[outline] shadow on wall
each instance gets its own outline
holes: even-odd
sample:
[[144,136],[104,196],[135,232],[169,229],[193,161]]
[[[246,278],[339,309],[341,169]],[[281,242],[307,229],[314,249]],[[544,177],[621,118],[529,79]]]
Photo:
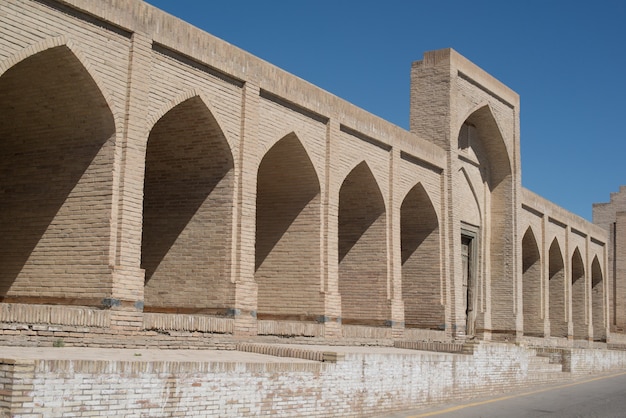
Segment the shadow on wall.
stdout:
[[[257,180],[256,247],[255,270],[258,270],[265,260],[276,247],[276,245],[299,217],[304,216],[309,205],[320,193],[319,181],[314,168],[305,150],[295,134],[290,134],[279,141],[266,153],[259,167]],[[307,232],[319,236],[319,208],[312,208],[314,212],[309,223],[301,226],[297,229],[305,235],[300,238],[306,239]]]
[[191,264],[205,265],[204,259],[219,256],[209,250],[211,241],[220,238],[219,246],[228,247],[230,230],[216,233],[215,228],[223,229],[214,221],[218,219],[220,225],[229,225],[229,207],[231,202],[233,161],[228,144],[211,113],[199,97],[193,97],[180,104],[165,114],[154,126],[149,136],[146,157],[144,196],[144,224],[142,242],[142,267],[145,271],[145,279],[148,283],[179,239],[176,250],[182,258],[190,259],[190,264],[178,265],[179,273],[183,277],[189,269],[193,268]]

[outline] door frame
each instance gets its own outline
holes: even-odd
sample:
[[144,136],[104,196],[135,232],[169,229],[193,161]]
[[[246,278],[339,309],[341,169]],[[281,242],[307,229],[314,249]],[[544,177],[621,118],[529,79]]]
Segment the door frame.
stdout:
[[[478,299],[477,285],[478,279],[478,270],[477,266],[479,242],[479,227],[470,224],[462,223],[461,232],[461,255],[462,271],[464,269],[462,248],[465,242],[468,246],[467,265],[467,270],[463,272],[463,289],[462,293],[463,303],[465,307],[465,335],[468,337],[474,337],[476,332],[476,327],[475,327],[477,315]],[[465,287],[465,275],[467,272],[467,287]]]

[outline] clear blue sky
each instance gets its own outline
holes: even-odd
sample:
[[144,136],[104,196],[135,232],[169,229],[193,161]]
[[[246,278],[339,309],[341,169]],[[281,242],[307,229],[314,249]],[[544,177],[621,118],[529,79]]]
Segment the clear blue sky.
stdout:
[[152,4],[200,28],[395,124],[408,129],[409,107],[409,78],[411,62],[422,58],[425,51],[451,47],[516,91],[521,97],[522,182],[525,187],[579,215],[591,220],[591,203],[608,201],[610,192],[615,192],[626,180],[626,0],[525,0],[521,1],[485,0],[318,0],[314,1],[284,0],[215,1],[193,0],[147,0]]

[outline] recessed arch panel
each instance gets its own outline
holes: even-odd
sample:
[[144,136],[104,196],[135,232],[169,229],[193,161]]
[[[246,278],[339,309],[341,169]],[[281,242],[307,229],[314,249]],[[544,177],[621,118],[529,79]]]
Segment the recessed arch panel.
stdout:
[[[514,265],[506,259],[515,252],[517,244],[506,238],[514,235],[515,218],[514,214],[515,184],[511,159],[501,130],[490,106],[481,104],[472,111],[459,128],[458,143],[459,160],[462,167],[473,173],[472,178],[481,179],[480,189],[476,190],[478,197],[483,240],[479,244],[478,254],[488,255],[485,259],[490,264],[476,273],[479,281],[483,274],[485,290],[491,294],[485,310],[476,311],[476,328],[493,329],[502,339],[506,335],[513,335],[517,333],[518,313],[515,288],[517,283],[510,278],[515,277]],[[465,206],[459,205],[454,207],[462,220],[470,214]],[[455,302],[457,309],[464,304]],[[459,186],[464,186],[462,177]],[[486,312],[490,318],[483,317]],[[480,186],[476,180],[474,186]],[[499,301],[494,304],[489,301]]]
[[321,253],[320,254],[321,218],[320,185],[315,169],[306,151],[297,136],[292,133],[279,140],[264,156],[258,169],[257,186],[255,264],[255,279],[258,285],[258,315],[261,320],[265,317],[287,318],[289,317],[315,319],[323,314],[324,310],[322,295],[320,289]]
[[[512,174],[513,170],[507,147],[502,136],[501,130],[490,106],[488,105],[482,105],[472,112],[461,127],[459,133],[459,148],[463,149],[476,148],[473,152],[476,153],[478,159],[481,166],[489,166],[490,178],[489,184],[493,191],[499,184]],[[471,127],[470,131],[474,132],[470,137],[475,139],[464,144],[462,139],[465,127]]]
[[382,324],[389,319],[387,303],[387,262],[386,213],[383,197],[374,176],[366,163],[362,162],[355,167],[343,181],[339,194],[338,239],[339,279],[339,291],[341,295],[342,318],[344,323],[360,323],[373,325]]
[[604,282],[602,271],[597,255],[592,261],[591,270],[591,274],[592,290],[591,288],[592,308],[593,338],[597,341],[606,341],[605,303]]
[[141,263],[146,275],[145,302],[147,311],[179,312],[224,310],[233,306],[232,286],[230,282],[230,259],[232,240],[233,158],[224,134],[210,111],[200,97],[194,96],[177,105],[162,116],[153,127],[148,138],[145,167],[142,251]]
[[586,312],[587,308],[586,297],[587,293],[586,289],[585,266],[579,249],[577,247],[572,255],[571,264],[571,276],[572,298],[572,317],[574,333],[574,338],[579,339],[586,339],[588,336],[587,317]]
[[568,329],[565,296],[565,266],[561,248],[557,240],[554,238],[549,250],[549,272],[548,276],[549,284],[549,307],[550,329],[550,335],[554,337],[568,337]]
[[406,328],[443,329],[445,322],[445,315],[441,292],[441,272],[439,223],[435,209],[427,193],[422,185],[418,183],[408,193],[401,204],[401,249],[402,271],[402,295],[405,311],[405,324]]
[[0,76],[0,194],[2,198],[0,211],[0,299],[7,301],[76,304],[90,304],[111,294],[111,281],[109,264],[110,224],[112,205],[113,165],[116,128],[113,115],[102,91],[77,56],[66,45],[59,45],[23,58]]
[[537,241],[532,229],[529,227],[523,237],[522,242],[522,275],[524,334],[532,336],[543,336],[544,333],[542,299],[542,270],[541,255]]

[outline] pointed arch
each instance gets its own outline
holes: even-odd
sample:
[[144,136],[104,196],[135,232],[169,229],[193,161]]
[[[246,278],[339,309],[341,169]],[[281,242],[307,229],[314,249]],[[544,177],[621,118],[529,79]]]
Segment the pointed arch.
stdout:
[[530,226],[524,234],[522,241],[522,274],[524,334],[532,336],[544,336],[542,296],[542,270],[541,255],[535,234]]
[[180,312],[204,310],[211,311],[231,308],[233,303],[233,290],[230,278],[234,164],[229,145],[213,114],[199,96],[192,96],[166,112],[153,126],[148,137],[145,165],[143,227],[141,264],[146,273],[145,298],[146,310],[154,312]]
[[549,272],[548,276],[549,284],[549,306],[550,328],[550,335],[554,337],[568,337],[568,329],[565,296],[565,266],[561,248],[556,237],[552,243],[549,250]]
[[66,48],[72,56],[82,64],[82,70],[88,74],[91,80],[96,86],[100,94],[107,105],[114,118],[114,122],[116,126],[120,126],[122,121],[120,119],[119,112],[116,111],[115,102],[105,86],[98,73],[93,68],[90,62],[80,48],[75,42],[63,35],[55,37],[48,38],[32,44],[13,55],[0,62],[0,78],[7,71],[21,62],[46,51],[55,48]]
[[65,35],[44,39],[32,44],[1,61],[0,62],[0,77],[8,70],[22,61],[31,57],[48,49],[63,46],[67,46],[68,41]]
[[0,248],[0,299],[7,301],[27,301],[72,304],[93,304],[89,300],[99,300],[110,295],[111,285],[109,264],[110,222],[112,211],[113,168],[116,124],[108,100],[97,82],[76,54],[60,38],[27,49],[13,58],[14,64],[0,75],[0,172],[4,173],[0,180],[3,201],[0,205],[0,234],[3,238]]
[[320,289],[321,254],[320,250],[321,216],[320,183],[313,164],[300,140],[294,133],[290,133],[273,145],[263,158],[258,168],[257,183],[255,260],[255,279],[258,285],[258,318],[315,320],[324,314],[323,298]]
[[[469,112],[464,122],[459,129],[459,148],[469,148],[476,147],[475,152],[480,164],[489,168],[491,178],[489,182],[492,189],[494,189],[514,171],[511,162],[507,146],[502,135],[502,131],[491,107],[489,104],[483,103],[478,106]],[[462,139],[464,127],[472,127],[473,134],[467,134],[471,139],[467,144],[463,145]]]
[[441,272],[439,222],[436,211],[428,194],[421,183],[417,183],[406,195],[401,206],[401,250],[402,272],[402,294],[405,312],[405,324],[406,328],[443,329],[445,322],[445,311],[442,303],[441,286]]
[[174,108],[188,100],[193,99],[201,101],[203,106],[207,109],[224,136],[225,136],[223,126],[225,126],[222,122],[213,105],[207,96],[203,92],[195,88],[193,88],[182,92],[170,100],[147,118],[147,126],[153,126],[166,114]]
[[264,141],[260,143],[257,149],[257,152],[264,157],[277,143],[288,137],[296,137],[303,151],[306,152],[307,156],[317,177],[319,178],[319,172],[312,159],[311,156],[314,155],[309,148],[310,144],[306,142],[307,134],[306,130],[301,129],[301,127],[296,127],[289,125],[279,130],[277,129],[275,133],[275,138],[273,138],[269,141]]
[[[484,202],[481,212],[483,222],[481,236],[485,239],[477,245],[486,247],[478,250],[479,255],[488,252],[489,265],[484,271],[488,273],[484,280],[491,293],[491,300],[496,300],[500,302],[490,304],[486,311],[490,313],[490,328],[497,331],[498,336],[517,335],[518,313],[515,288],[517,283],[510,278],[515,277],[514,265],[507,260],[510,254],[514,254],[518,244],[506,238],[515,235],[514,227],[515,223],[514,205],[515,192],[514,171],[508,149],[494,113],[489,104],[481,104],[471,111],[459,128],[459,155],[462,165],[476,171],[481,177],[483,184],[480,202]],[[485,329],[487,321],[482,311],[476,314],[476,327]],[[465,144],[462,139],[464,126],[473,128],[473,137]],[[457,210],[466,210],[460,206]]]
[[338,243],[339,277],[339,291],[341,295],[342,316],[344,324],[357,323],[372,325],[381,325],[390,318],[387,309],[387,259],[386,216],[384,200],[379,187],[368,165],[363,161],[356,166],[344,180],[339,192]]
[[587,294],[584,262],[578,247],[574,250],[571,261],[572,314],[572,319],[575,339],[586,339],[588,336],[588,323],[586,309],[587,311]]
[[597,256],[595,256],[592,262],[591,269],[591,276],[592,290],[591,288],[592,309],[593,337],[595,341],[606,341],[605,301],[604,284],[602,270]]

